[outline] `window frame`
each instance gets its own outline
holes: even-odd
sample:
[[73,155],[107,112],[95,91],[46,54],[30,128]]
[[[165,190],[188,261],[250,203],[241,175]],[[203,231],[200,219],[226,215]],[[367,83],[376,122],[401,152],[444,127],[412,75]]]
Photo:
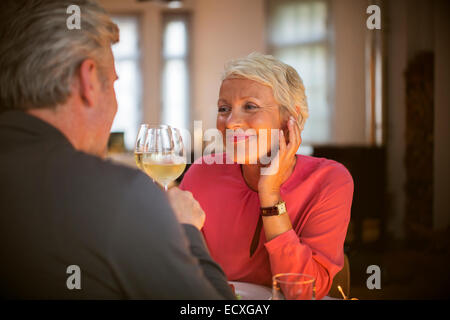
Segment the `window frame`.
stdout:
[[166,25],[170,22],[181,18],[185,23],[186,31],[186,53],[183,60],[185,60],[187,76],[186,86],[187,98],[186,115],[187,119],[185,119],[186,129],[191,130],[193,92],[192,57],[192,50],[193,46],[192,41],[192,14],[190,10],[182,9],[165,9],[160,12],[160,23],[161,21],[160,30],[160,76],[159,74],[160,84],[159,92],[160,96],[160,114],[159,119],[161,123],[163,123],[164,111],[164,72],[166,63],[169,59],[166,58],[164,54],[164,34]]
[[[328,0],[265,0],[265,6],[266,10],[265,14],[267,23],[266,28],[266,51],[273,56],[278,49],[291,49],[303,47],[323,46],[325,48],[326,62],[325,70],[326,88],[326,95],[325,99],[328,111],[327,122],[328,131],[324,141],[304,141],[305,144],[310,145],[329,145],[333,143],[335,110],[334,100],[335,96],[335,71],[334,48],[334,35],[332,15],[332,1]],[[327,11],[325,35],[323,39],[299,42],[282,45],[276,45],[271,42],[271,35],[273,28],[273,13],[278,6],[290,3],[302,3],[324,2],[326,5]],[[306,127],[308,124],[308,119],[306,122]],[[309,108],[309,100],[308,102],[308,110]],[[308,98],[308,92],[306,92],[307,96]]]

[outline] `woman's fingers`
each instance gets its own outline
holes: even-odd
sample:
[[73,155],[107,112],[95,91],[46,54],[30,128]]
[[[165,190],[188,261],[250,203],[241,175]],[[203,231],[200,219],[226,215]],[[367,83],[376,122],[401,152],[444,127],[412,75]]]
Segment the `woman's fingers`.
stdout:
[[287,146],[286,145],[286,141],[283,130],[280,130],[279,146],[280,152],[279,150],[279,154],[284,154],[286,150]]
[[294,155],[297,151],[299,147],[300,141],[300,132],[296,122],[295,121],[293,117],[290,117],[289,122],[288,120],[289,138],[289,143],[287,147],[288,152],[290,156]]

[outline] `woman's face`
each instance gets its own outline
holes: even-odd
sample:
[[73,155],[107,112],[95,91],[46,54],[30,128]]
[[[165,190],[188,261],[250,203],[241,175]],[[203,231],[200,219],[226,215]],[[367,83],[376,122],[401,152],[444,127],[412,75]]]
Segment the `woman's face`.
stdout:
[[[272,89],[255,81],[247,79],[227,79],[222,82],[220,90],[218,104],[218,112],[216,125],[218,130],[222,133],[227,150],[232,147],[234,148],[234,161],[240,163],[255,163],[262,155],[266,155],[270,149],[271,143],[271,129],[282,129],[285,122],[284,116],[280,112],[280,108],[273,95]],[[266,143],[261,143],[264,139],[259,130],[266,129]],[[233,135],[226,134],[227,129],[232,130],[242,129],[237,131],[233,131]],[[254,146],[256,141],[258,149],[256,155],[252,146]],[[245,154],[238,152],[239,148],[245,149]]]

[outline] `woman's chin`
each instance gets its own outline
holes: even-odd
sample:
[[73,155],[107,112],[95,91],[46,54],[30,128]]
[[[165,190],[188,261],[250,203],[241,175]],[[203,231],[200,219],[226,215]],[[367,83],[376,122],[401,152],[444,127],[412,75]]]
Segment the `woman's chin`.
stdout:
[[246,165],[254,165],[260,163],[260,159],[266,157],[270,151],[263,152],[262,150],[257,150],[259,149],[255,143],[254,147],[247,146],[244,148],[240,148],[239,144],[227,144],[226,147],[226,153],[227,163],[241,164]]
[[231,155],[230,156],[227,152],[227,163],[230,163],[246,165],[254,165],[259,163],[259,160],[257,156],[253,156],[253,157],[247,155],[243,156],[235,155],[237,154]]

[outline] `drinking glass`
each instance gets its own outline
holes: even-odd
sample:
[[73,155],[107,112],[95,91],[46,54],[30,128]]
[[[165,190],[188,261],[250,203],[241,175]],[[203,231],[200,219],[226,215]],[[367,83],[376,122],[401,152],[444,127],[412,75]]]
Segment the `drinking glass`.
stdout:
[[142,164],[145,172],[158,183],[163,186],[166,192],[168,188],[168,185],[180,176],[183,172],[186,166],[186,158],[185,151],[181,135],[179,129],[164,125],[152,127],[148,128],[144,146],[144,151],[142,159]]
[[309,275],[297,273],[281,273],[274,276],[273,275],[272,295],[272,300],[315,300],[315,278]]
[[136,141],[135,146],[134,154],[137,167],[142,170],[144,170],[143,166],[142,165],[142,158],[144,151],[145,140],[147,135],[149,125],[147,124],[141,124],[138,133]]

